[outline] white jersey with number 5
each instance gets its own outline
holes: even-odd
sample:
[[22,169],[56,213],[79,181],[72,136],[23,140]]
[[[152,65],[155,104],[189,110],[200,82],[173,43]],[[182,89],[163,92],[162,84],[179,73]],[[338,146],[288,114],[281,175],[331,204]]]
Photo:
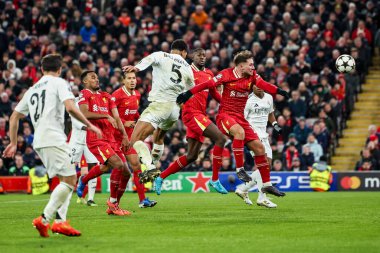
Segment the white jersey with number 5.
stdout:
[[271,95],[264,93],[263,99],[258,97],[252,93],[247,101],[244,113],[245,117],[250,124],[254,129],[260,139],[267,138],[268,134],[266,130],[268,119],[269,114],[274,111],[273,103],[273,99]]
[[16,111],[25,115],[29,114],[35,130],[33,146],[35,148],[58,146],[65,144],[67,138],[64,132],[64,119],[65,107],[63,102],[68,99],[74,99],[74,95],[71,91],[70,85],[62,78],[51,76],[44,76],[25,93],[22,99],[16,107]]
[[135,67],[141,71],[144,70],[150,66],[153,68],[152,77],[152,88],[149,94],[148,100],[152,102],[175,102],[178,95],[194,86],[194,78],[192,70],[190,66],[180,55],[167,53],[160,51],[161,52],[156,52],[142,59]]

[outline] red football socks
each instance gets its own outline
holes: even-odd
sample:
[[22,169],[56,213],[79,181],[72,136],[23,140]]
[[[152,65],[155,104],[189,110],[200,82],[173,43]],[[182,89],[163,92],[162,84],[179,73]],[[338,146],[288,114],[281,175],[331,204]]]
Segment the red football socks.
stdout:
[[145,190],[144,185],[139,182],[139,179],[138,174],[142,172],[141,169],[137,171],[134,171],[133,174],[133,180],[136,187],[136,189],[140,202],[145,199]]
[[100,165],[97,165],[95,166],[89,171],[87,175],[82,178],[82,182],[85,184],[89,183],[88,182],[88,181],[101,175],[105,173],[100,170]]
[[160,177],[163,179],[164,179],[169,176],[169,175],[174,174],[181,170],[183,168],[187,166],[188,164],[186,156],[181,156],[175,161],[165,170],[161,173]]
[[117,192],[117,202],[120,203],[120,199],[121,199],[126,189],[126,187],[130,178],[130,175],[126,176],[121,174],[120,177],[119,186]]
[[219,179],[218,173],[222,163],[222,161],[223,147],[217,146],[215,144],[213,151],[212,168],[212,181],[215,181]]
[[268,161],[265,155],[254,156],[255,163],[259,171],[262,178],[262,182],[265,183],[270,182],[270,169]]
[[116,199],[118,194],[119,182],[120,182],[121,174],[121,170],[119,169],[114,168],[111,173],[110,178],[110,197]]
[[235,158],[236,165],[236,169],[238,169],[243,168],[244,164],[244,140],[238,140],[234,139],[232,143],[232,148]]

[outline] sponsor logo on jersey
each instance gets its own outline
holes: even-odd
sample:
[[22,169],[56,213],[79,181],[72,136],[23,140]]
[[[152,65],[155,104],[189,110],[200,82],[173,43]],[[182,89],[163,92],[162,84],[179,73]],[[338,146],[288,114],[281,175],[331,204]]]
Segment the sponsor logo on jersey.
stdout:
[[230,97],[247,97],[249,96],[249,92],[243,92],[231,91],[230,93]]
[[93,111],[96,112],[100,111],[103,112],[108,112],[108,108],[106,107],[102,107],[97,105],[93,105]]
[[124,115],[130,115],[138,113],[137,112],[137,110],[134,110],[126,109]]

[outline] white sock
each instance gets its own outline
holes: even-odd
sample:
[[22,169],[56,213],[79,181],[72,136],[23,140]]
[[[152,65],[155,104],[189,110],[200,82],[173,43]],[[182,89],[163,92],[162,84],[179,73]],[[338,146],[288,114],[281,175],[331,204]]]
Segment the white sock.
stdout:
[[97,183],[97,178],[95,178],[88,181],[88,199],[86,200],[92,200],[93,202],[96,189]]
[[56,219],[57,222],[62,222],[66,221],[67,217],[68,208],[69,206],[73,191],[71,191],[64,202],[58,210],[57,211],[58,216],[59,214],[60,219]]
[[151,169],[152,161],[152,157],[148,147],[146,145],[143,141],[136,141],[133,146],[133,147],[136,151],[138,154],[140,158],[142,163],[146,165],[148,170]]
[[245,169],[242,167],[238,168],[236,168],[236,172],[238,172],[242,169]]
[[43,212],[45,218],[48,222],[52,220],[53,219],[55,214],[65,201],[69,195],[73,190],[73,187],[63,182],[59,182],[61,183],[55,188],[50,197],[50,199]]
[[153,164],[155,164],[159,161],[162,156],[164,152],[164,144],[159,145],[154,143],[153,146],[151,153],[152,158],[153,162]]
[[[239,188],[241,190],[244,192],[247,192],[253,187],[257,184],[257,170],[255,170],[251,175],[252,180],[250,182],[240,185]],[[261,180],[261,177],[260,178]]]
[[113,198],[111,197],[109,198],[111,203],[116,203],[117,202],[117,198]]

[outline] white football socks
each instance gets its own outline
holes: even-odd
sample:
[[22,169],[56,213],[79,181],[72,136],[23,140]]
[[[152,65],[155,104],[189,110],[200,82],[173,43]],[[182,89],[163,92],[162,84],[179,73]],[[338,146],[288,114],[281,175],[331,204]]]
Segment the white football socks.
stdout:
[[86,200],[92,200],[93,202],[96,189],[97,183],[97,178],[95,178],[88,181],[88,199]]
[[64,202],[61,206],[57,211],[58,215],[59,215],[60,219],[56,219],[56,222],[62,222],[66,221],[67,217],[68,208],[69,206],[73,191],[71,191]]
[[62,205],[68,197],[72,192],[74,188],[68,184],[63,182],[59,182],[61,183],[55,188],[50,197],[50,199],[43,212],[46,221],[49,222],[53,219],[57,211]]
[[133,147],[136,151],[138,154],[140,158],[142,163],[147,166],[147,170],[152,169],[152,157],[148,147],[147,146],[143,141],[136,141],[133,146]]
[[156,164],[161,158],[164,152],[164,144],[155,144],[154,142],[151,154],[153,162],[153,164]]

